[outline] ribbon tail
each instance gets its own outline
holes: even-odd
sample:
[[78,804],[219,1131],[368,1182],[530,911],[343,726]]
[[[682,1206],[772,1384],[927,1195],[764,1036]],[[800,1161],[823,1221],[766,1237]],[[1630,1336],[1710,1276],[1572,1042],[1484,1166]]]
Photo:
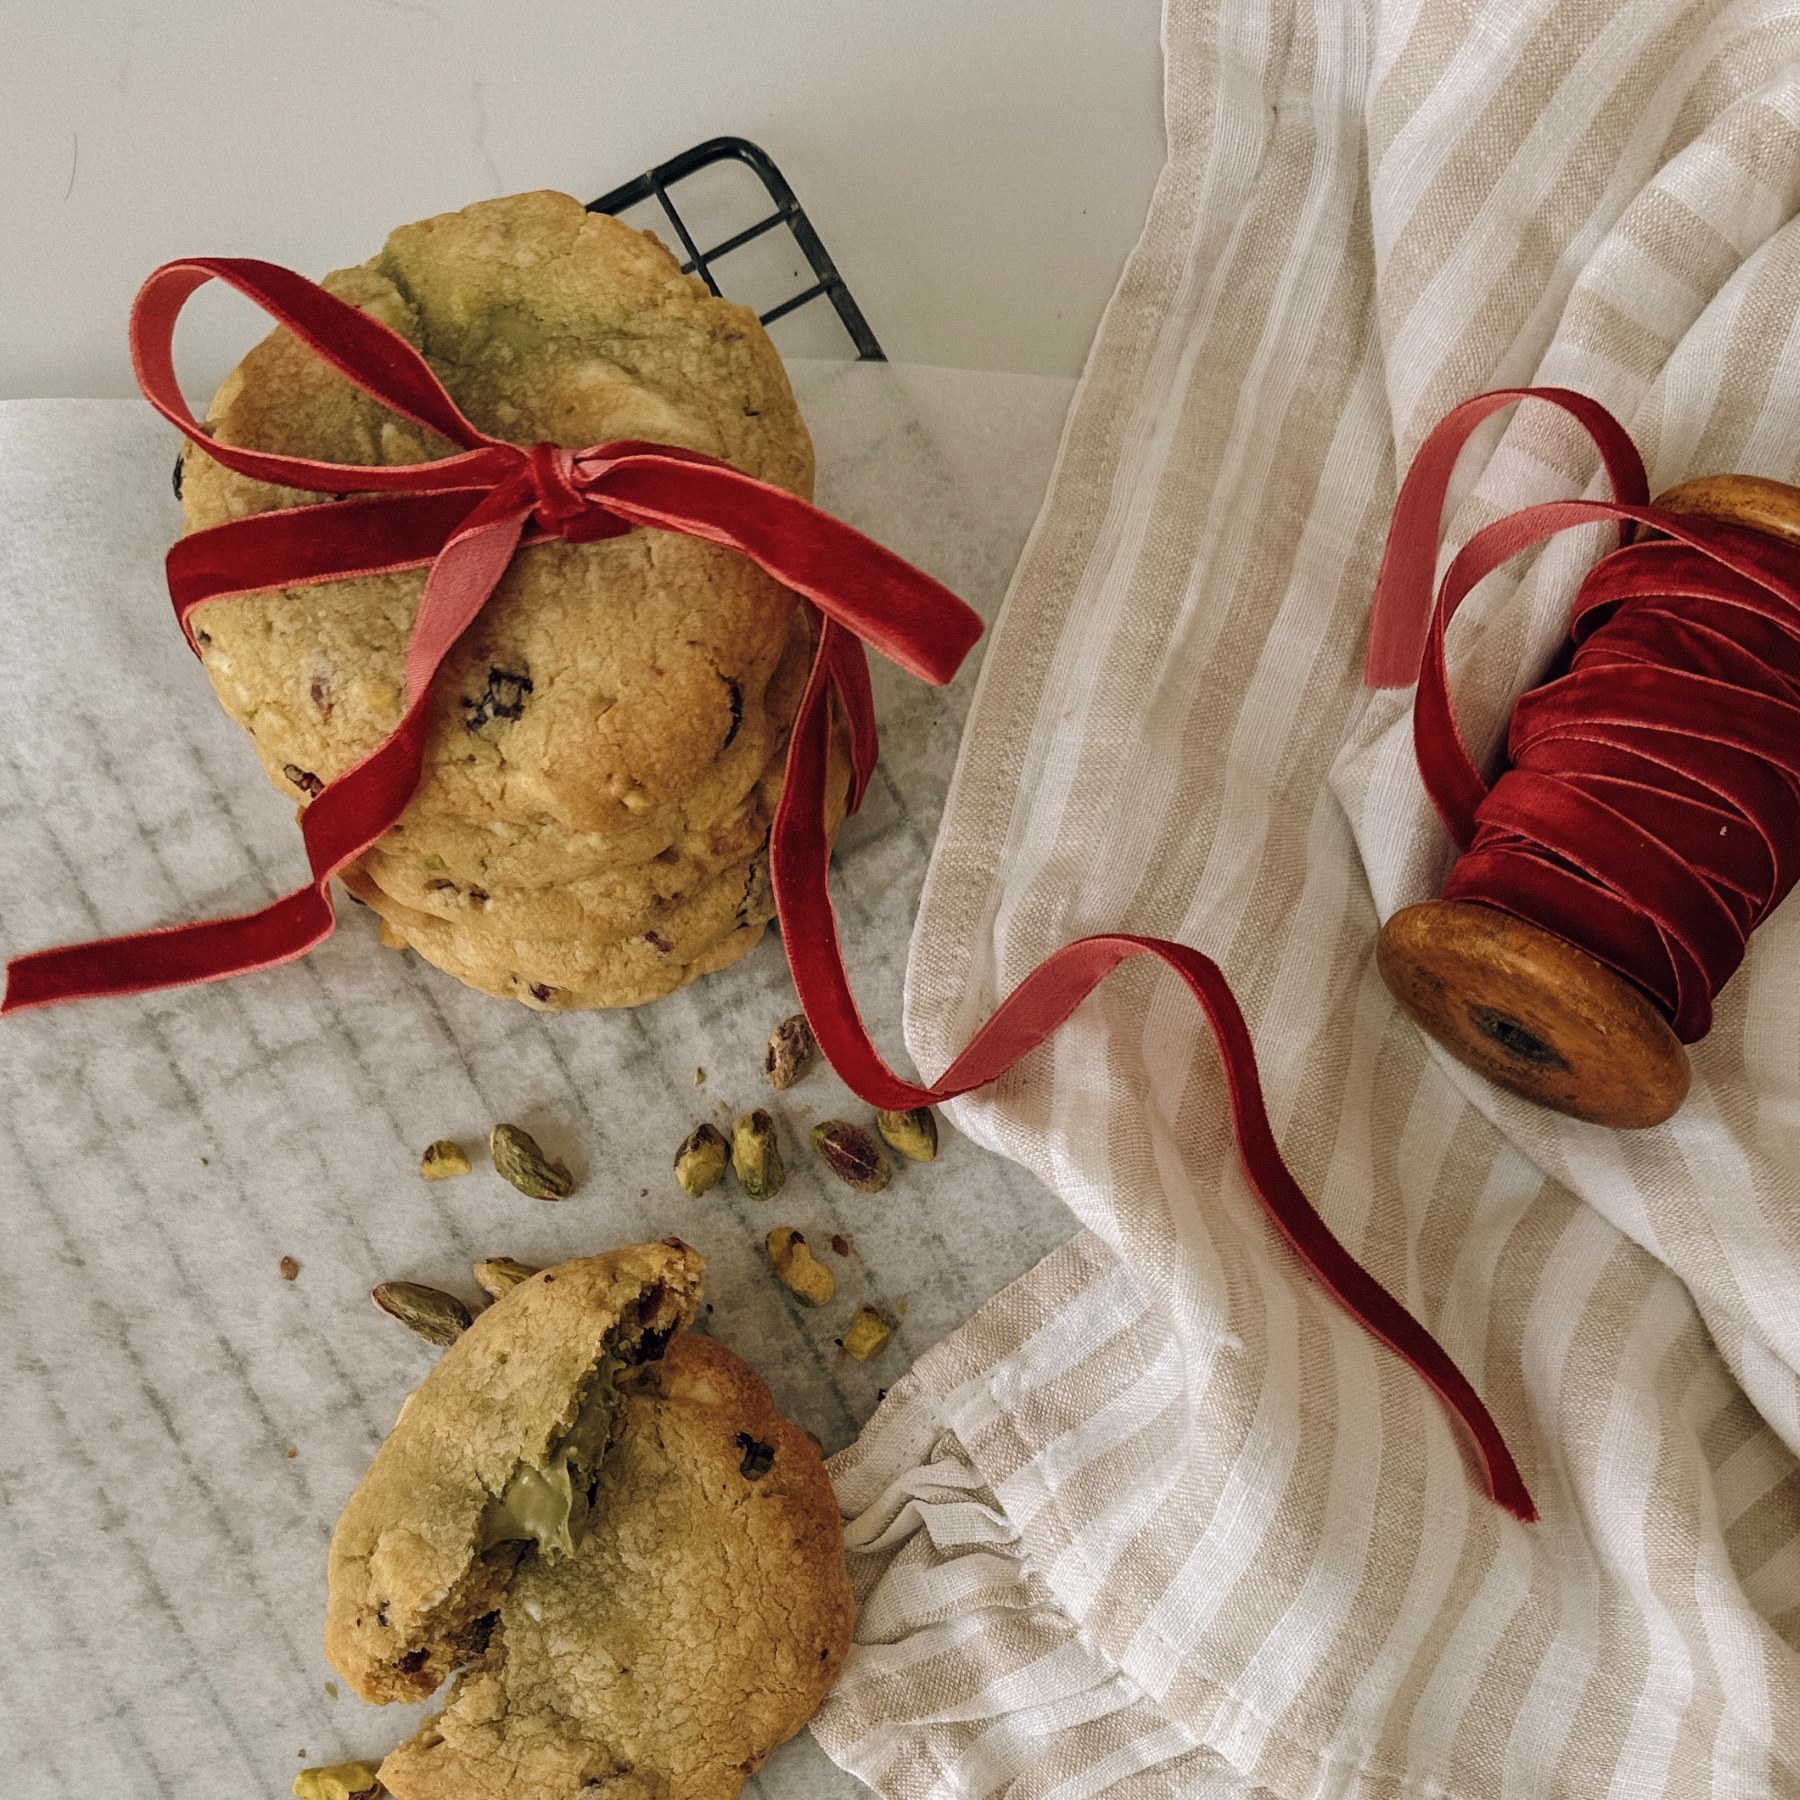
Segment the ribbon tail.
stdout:
[[822,623],[835,691],[843,711],[850,747],[852,777],[846,811],[858,812],[879,758],[879,738],[866,652],[858,638],[828,618]]
[[1138,955],[1153,955],[1176,973],[1200,1005],[1214,1037],[1226,1078],[1241,1165],[1266,1214],[1305,1266],[1350,1316],[1421,1375],[1473,1440],[1488,1495],[1527,1523],[1538,1516],[1524,1480],[1492,1415],[1445,1350],[1339,1242],[1288,1170],[1268,1120],[1249,1031],[1219,967],[1191,946],[1119,933],[1085,938],[1058,951],[1014,988],[936,1085],[922,1086],[896,1075],[876,1049],[851,993],[829,892],[824,806],[834,653],[826,626],[791,739],[782,796],[771,833],[771,874],[786,952],[799,998],[821,1049],[844,1081],[872,1106],[897,1110],[938,1103],[990,1083],[1047,1040],[1120,963]]
[[799,1000],[827,1060],[856,1092],[876,1106],[898,1111],[931,1103],[938,1096],[896,1075],[876,1050],[852,994],[844,965],[828,883],[829,843],[824,825],[835,653],[832,621],[825,621],[789,742],[782,791],[770,833],[770,874],[783,941]]
[[132,994],[211,981],[284,963],[304,955],[331,933],[336,919],[329,895],[321,886],[309,885],[257,911],[25,954],[9,961],[1,1015],[72,1000]]
[[425,738],[423,710],[415,709],[395,732],[358,765],[323,790],[302,815],[301,826],[314,879],[309,884],[256,911],[46,950],[12,959],[1,1014],[60,1002],[197,984],[273,967],[303,956],[332,933],[336,918],[329,892],[330,877],[383,834],[400,814],[417,783]]

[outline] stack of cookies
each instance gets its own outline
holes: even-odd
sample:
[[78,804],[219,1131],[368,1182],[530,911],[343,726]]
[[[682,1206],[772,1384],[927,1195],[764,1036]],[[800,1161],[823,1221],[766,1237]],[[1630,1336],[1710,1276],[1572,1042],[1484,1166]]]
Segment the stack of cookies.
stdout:
[[[550,542],[520,554],[438,676],[422,780],[401,821],[342,876],[351,893],[381,915],[384,943],[410,948],[472,986],[543,1009],[639,1004],[731,962],[757,943],[772,912],[765,844],[810,653],[810,625],[795,597],[739,555],[689,538],[640,529],[593,543]],[[422,352],[466,416],[494,437],[578,448],[624,438],[698,449],[794,493],[811,495],[812,448],[777,355],[752,313],[708,293],[657,241],[558,193],[538,192],[485,203],[397,230],[374,260],[326,278],[325,287],[393,328]],[[205,667],[224,706],[252,735],[270,778],[303,805],[389,735],[402,714],[404,649],[426,576],[421,569],[213,601],[191,616]],[[350,464],[407,464],[449,454],[454,448],[368,399],[283,329],[259,344],[219,388],[205,422],[218,441]],[[234,475],[190,445],[177,470],[187,529],[321,498]]]

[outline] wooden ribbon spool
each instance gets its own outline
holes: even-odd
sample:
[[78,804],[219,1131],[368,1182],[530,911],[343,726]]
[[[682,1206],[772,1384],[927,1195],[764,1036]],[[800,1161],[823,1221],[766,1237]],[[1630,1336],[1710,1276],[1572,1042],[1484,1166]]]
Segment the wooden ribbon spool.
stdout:
[[[1378,970],[1403,1010],[1455,1057],[1499,1085],[1574,1117],[1614,1128],[1641,1128],[1663,1123],[1681,1106],[1690,1085],[1690,1064],[1683,1046],[1656,1005],[1627,980],[1571,944],[1539,927],[1487,906],[1437,899],[1404,908],[1387,921],[1377,944]],[[1718,475],[1689,480],[1656,498],[1656,507],[1713,518],[1800,544],[1800,488],[1754,476]]]

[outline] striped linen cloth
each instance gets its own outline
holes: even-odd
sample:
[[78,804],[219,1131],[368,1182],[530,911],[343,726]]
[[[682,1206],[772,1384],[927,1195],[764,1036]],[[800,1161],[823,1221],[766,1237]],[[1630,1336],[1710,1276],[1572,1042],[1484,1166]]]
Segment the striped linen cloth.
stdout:
[[[1220,959],[1251,1019],[1276,1129],[1296,1174],[1352,1249],[1431,1326],[1493,1406],[1544,1512],[1528,1529],[1486,1503],[1433,1396],[1307,1280],[1259,1214],[1238,1171],[1212,1042],[1174,979],[1138,966],[1117,975],[1052,1044],[955,1118],[1052,1184],[1085,1230],[921,1360],[836,1465],[862,1604],[857,1649],[816,1729],[835,1758],[889,1796],[1756,1796],[1800,1790],[1800,902],[1765,925],[1696,1056],[1693,1097],[1665,1128],[1615,1135],[1513,1101],[1445,1059],[1395,1010],[1372,963],[1379,918],[1434,891],[1450,854],[1411,764],[1409,697],[1359,685],[1370,593],[1400,468],[1449,405],[1490,386],[1558,382],[1597,396],[1635,432],[1657,485],[1721,468],[1800,478],[1800,7],[1763,0],[1460,0],[1170,0],[1165,21],[1169,162],[1078,393],[1050,494],[993,640],[917,926],[909,977],[908,1042],[921,1069],[942,1069],[998,998],[1058,944],[1102,928],[1170,934]],[[1486,584],[1453,639],[1456,684],[1474,742],[1490,746],[1557,639],[1594,537],[1561,542]],[[1481,439],[1447,526],[1457,539],[1505,509],[1597,486],[1594,458],[1547,408],[1523,408]]]

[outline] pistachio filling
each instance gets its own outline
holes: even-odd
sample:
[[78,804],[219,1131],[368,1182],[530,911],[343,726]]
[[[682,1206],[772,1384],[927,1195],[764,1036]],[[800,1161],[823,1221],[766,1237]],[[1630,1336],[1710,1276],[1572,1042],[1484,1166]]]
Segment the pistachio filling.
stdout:
[[610,1345],[594,1368],[574,1422],[552,1445],[542,1467],[520,1462],[502,1491],[488,1502],[481,1520],[480,1549],[485,1551],[508,1541],[534,1542],[545,1557],[572,1556],[585,1538],[590,1522],[590,1491],[595,1477],[616,1433],[621,1404],[615,1378],[630,1360]]

